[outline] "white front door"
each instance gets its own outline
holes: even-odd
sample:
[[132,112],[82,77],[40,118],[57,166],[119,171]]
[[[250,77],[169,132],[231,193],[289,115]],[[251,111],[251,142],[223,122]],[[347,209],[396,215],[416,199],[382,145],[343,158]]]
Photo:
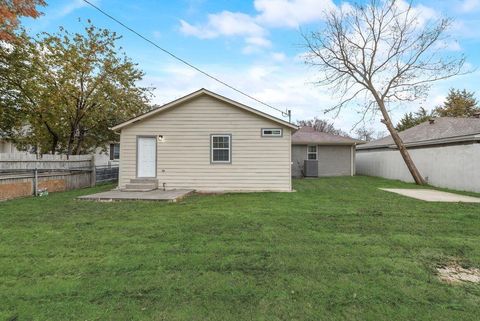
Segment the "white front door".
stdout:
[[156,177],[156,137],[139,137],[137,141],[137,177]]

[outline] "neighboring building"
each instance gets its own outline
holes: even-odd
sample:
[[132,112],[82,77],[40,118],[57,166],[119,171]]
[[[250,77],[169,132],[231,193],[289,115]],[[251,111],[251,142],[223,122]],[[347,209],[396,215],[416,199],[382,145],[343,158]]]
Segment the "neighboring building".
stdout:
[[119,165],[120,155],[120,144],[118,143],[111,143],[106,146],[105,150],[101,148],[97,148],[94,155],[95,157],[95,165],[98,166],[117,166]]
[[1,138],[0,139],[0,153],[5,154],[15,154],[19,153],[14,144],[8,141]]
[[297,177],[351,176],[355,175],[355,146],[364,143],[363,141],[328,133],[315,131],[313,127],[302,127],[292,135],[292,176]]
[[[476,117],[470,118],[459,118],[443,117],[430,120],[399,133],[406,145],[415,164],[428,183],[434,186],[460,190],[480,192],[480,118]],[[408,182],[414,182],[392,138],[389,136],[357,147],[357,157],[356,168],[358,174],[383,177],[391,179],[396,179]]]
[[167,189],[193,189],[203,192],[246,191],[291,191],[291,133],[297,126],[207,90],[201,89],[190,94],[114,127],[113,130],[120,132],[120,161],[119,188],[133,190],[151,186],[147,182]]
[[[119,143],[110,143],[105,149],[99,148],[96,149],[94,154],[95,158],[95,166],[118,166],[119,160],[119,156],[120,148]],[[33,154],[28,151],[21,151],[16,148],[15,144],[6,140],[0,138],[0,154],[11,154],[15,155],[26,154]]]

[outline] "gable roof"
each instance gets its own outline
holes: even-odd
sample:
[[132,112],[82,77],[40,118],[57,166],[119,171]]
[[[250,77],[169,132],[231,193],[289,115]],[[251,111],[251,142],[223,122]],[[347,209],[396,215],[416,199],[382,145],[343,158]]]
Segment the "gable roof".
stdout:
[[201,87],[201,89],[156,108],[149,111],[136,117],[130,119],[122,123],[118,124],[111,128],[111,129],[115,131],[142,120],[162,112],[178,106],[183,103],[203,95],[207,95],[208,96],[226,103],[230,105],[244,110],[275,122],[282,125],[296,130],[298,126],[255,109],[228,98],[215,93]]
[[[465,118],[441,117],[439,118],[434,118],[433,123],[427,121],[399,133],[407,147],[430,145],[471,141],[480,140],[480,118]],[[397,148],[390,135],[381,139],[373,141],[357,148],[363,150],[381,148]]]
[[306,127],[302,127],[292,135],[292,144],[301,145],[309,144],[330,145],[350,145],[363,144],[363,141],[329,133],[321,132],[316,131],[313,127],[304,126]]

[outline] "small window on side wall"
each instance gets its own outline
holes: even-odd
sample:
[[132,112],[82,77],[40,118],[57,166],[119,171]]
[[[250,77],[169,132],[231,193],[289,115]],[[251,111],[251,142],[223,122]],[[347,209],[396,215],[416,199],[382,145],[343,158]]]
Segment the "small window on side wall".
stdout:
[[317,150],[317,146],[315,145],[308,145],[307,148],[307,159],[310,160],[317,160],[317,154],[318,156]]
[[110,144],[110,160],[119,160],[120,156],[120,144],[118,143],[114,143],[116,144]]
[[211,136],[211,163],[231,163],[231,134],[216,134]]
[[280,128],[265,128],[261,130],[262,137],[282,137],[283,133],[282,129]]

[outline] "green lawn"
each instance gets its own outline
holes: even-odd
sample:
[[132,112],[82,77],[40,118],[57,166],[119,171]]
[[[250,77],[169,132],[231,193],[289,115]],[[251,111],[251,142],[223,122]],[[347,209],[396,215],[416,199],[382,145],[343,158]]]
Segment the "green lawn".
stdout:
[[266,193],[192,196],[179,203],[133,202],[99,203],[75,200],[76,196],[108,189],[112,186],[52,194],[44,198],[29,198],[0,203],[0,321],[16,317],[20,320],[325,320],[478,320],[480,315],[480,285],[450,285],[440,282],[434,274],[436,265],[455,260],[466,266],[480,267],[480,204],[448,204],[423,202],[380,191],[377,187],[413,187],[409,184],[367,177],[295,180],[296,193]]

